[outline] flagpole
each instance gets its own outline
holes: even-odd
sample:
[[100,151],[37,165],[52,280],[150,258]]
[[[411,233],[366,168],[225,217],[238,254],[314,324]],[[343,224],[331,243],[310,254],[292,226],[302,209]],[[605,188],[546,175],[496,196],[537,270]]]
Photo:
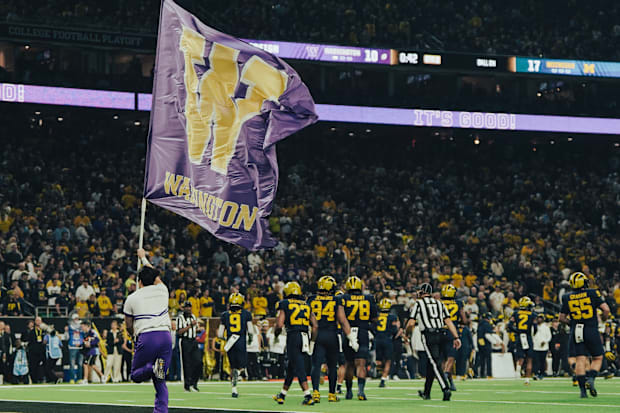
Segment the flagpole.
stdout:
[[[142,198],[141,209],[141,218],[139,232],[139,248],[143,248],[144,234],[145,219],[146,209],[146,205],[147,203],[145,198]],[[141,266],[141,262],[139,258],[138,261],[137,268],[137,272],[139,272]],[[136,281],[139,286],[139,280],[137,279]]]

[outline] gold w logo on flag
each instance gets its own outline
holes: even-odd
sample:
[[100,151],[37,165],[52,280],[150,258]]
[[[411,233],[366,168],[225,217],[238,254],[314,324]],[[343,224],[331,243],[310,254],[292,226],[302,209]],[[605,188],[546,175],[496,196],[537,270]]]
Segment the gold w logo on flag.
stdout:
[[[187,92],[185,111],[189,158],[192,163],[200,164],[209,142],[213,136],[211,170],[225,175],[233,155],[241,127],[248,120],[260,113],[263,102],[267,100],[276,102],[286,89],[288,78],[286,73],[271,66],[258,56],[253,56],[244,64],[240,74],[238,58],[239,50],[213,42],[206,62],[203,55],[206,44],[205,37],[184,25],[180,43],[180,50],[184,53],[185,65],[184,81]],[[234,97],[241,83],[247,86],[245,97],[239,98]],[[208,62],[210,68],[200,78],[194,65],[207,66]]]

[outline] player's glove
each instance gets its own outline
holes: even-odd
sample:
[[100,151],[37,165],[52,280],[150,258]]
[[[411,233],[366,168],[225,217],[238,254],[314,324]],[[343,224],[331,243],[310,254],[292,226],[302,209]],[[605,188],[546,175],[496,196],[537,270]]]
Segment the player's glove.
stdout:
[[356,334],[351,333],[347,336],[348,342],[349,340],[349,345],[353,351],[357,352],[359,348],[359,343]]
[[605,353],[605,358],[610,362],[614,362],[616,359],[616,355],[612,352],[609,351]]

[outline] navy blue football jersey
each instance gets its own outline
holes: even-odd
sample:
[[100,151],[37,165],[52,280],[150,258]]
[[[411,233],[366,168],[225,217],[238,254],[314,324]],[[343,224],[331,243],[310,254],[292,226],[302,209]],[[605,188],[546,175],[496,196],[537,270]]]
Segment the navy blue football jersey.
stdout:
[[532,335],[532,327],[537,316],[536,313],[528,310],[524,310],[520,309],[514,313],[516,332],[520,334],[524,333],[528,335]]
[[372,320],[376,318],[378,312],[374,297],[371,295],[354,295],[346,293],[342,295],[344,306],[345,314],[351,327],[356,327],[368,330],[370,330]]
[[562,301],[562,306],[561,313],[570,315],[571,325],[573,327],[577,324],[584,324],[590,326],[598,326],[598,320],[596,311],[603,302],[602,297],[599,291],[595,289],[581,289],[564,295]]
[[463,307],[463,304],[461,300],[447,299],[442,299],[442,301],[446,307],[451,319],[455,325],[460,325],[464,323],[461,316],[461,311]]
[[295,332],[293,331],[307,332],[310,325],[310,316],[311,310],[309,305],[304,300],[296,299],[284,299],[279,302],[277,306],[277,310],[283,310],[285,314],[285,324],[287,332]]
[[229,337],[234,334],[243,337],[244,342],[247,331],[247,322],[252,320],[252,314],[246,310],[242,309],[237,311],[227,311],[223,313],[221,317],[221,321],[222,325],[224,325],[226,333],[226,337]]
[[338,330],[338,325],[336,315],[339,307],[343,306],[342,296],[320,295],[314,295],[309,298],[308,302],[317,321],[319,329],[324,330]]
[[397,320],[396,316],[387,312],[380,312],[378,315],[377,322],[375,328],[375,338],[378,340],[384,340],[391,339],[398,333],[398,329],[396,325],[394,325]]

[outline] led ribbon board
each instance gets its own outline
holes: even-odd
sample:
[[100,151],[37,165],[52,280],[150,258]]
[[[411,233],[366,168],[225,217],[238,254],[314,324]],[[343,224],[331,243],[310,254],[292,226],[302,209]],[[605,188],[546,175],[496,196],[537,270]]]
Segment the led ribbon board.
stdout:
[[[323,121],[427,127],[464,128],[515,131],[532,131],[566,133],[605,134],[620,135],[620,119],[610,118],[539,115],[489,112],[450,111],[419,109],[407,109],[321,104],[316,104],[319,120]],[[151,94],[42,86],[0,83],[0,102],[43,104],[129,110],[150,111],[152,98]]]

